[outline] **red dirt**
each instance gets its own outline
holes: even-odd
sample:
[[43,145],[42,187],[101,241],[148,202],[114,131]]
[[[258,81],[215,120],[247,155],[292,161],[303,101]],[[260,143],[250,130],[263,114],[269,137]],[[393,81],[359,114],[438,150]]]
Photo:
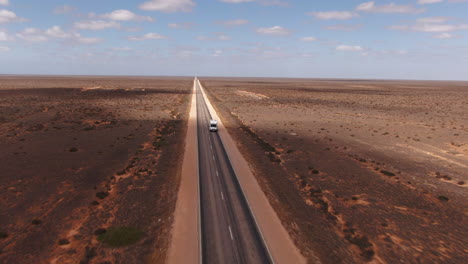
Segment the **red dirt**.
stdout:
[[466,190],[468,158],[468,83],[458,82],[370,81],[336,80],[242,79],[202,79],[211,101],[221,115],[225,124],[254,169],[254,173],[282,221],[305,256],[318,256],[323,263],[398,263],[464,263],[468,256],[466,249],[468,232],[466,228],[468,196]]
[[[180,179],[180,168],[188,109],[188,99],[191,92],[191,79],[148,78],[72,77],[31,77],[12,76],[0,78],[0,169],[0,231],[8,236],[0,239],[0,263],[103,263],[107,261],[114,263],[140,263],[150,260],[159,264],[165,260],[176,197]],[[98,242],[94,233],[98,229],[112,226],[127,226],[136,228],[144,232],[144,237],[134,245],[115,249]]]

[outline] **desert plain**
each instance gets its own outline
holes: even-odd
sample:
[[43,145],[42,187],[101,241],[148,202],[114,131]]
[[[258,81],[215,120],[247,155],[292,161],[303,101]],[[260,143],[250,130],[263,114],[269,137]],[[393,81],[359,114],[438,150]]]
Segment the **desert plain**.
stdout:
[[141,263],[147,261],[153,263],[163,263],[170,236],[170,230],[179,182],[179,171],[182,158],[185,123],[191,90],[191,78],[52,77],[10,77],[0,77],[0,233],[0,263]]
[[[468,214],[468,83],[463,82],[236,78],[199,77],[212,103],[249,164],[256,178],[296,245],[309,262],[334,263],[464,263],[468,257],[468,230],[466,226]],[[190,98],[192,91],[192,78],[172,77],[0,76],[0,263],[165,263],[179,184]],[[120,235],[127,239],[115,239]]]

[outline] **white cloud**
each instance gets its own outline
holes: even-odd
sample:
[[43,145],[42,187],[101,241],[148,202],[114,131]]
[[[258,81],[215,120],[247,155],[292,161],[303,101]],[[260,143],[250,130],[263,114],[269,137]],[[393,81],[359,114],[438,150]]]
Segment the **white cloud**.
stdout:
[[448,33],[444,32],[446,33],[442,33],[434,35],[433,34],[433,38],[444,39],[451,39],[456,37],[456,36],[450,33]]
[[116,47],[118,48],[113,48],[114,51],[132,51],[133,49],[129,47]]
[[155,21],[153,17],[147,16],[143,16],[137,15],[134,13],[128,10],[122,9],[118,10],[115,10],[110,13],[105,14],[101,16],[102,18],[119,21],[147,21],[151,22]]
[[17,38],[30,42],[44,42],[49,40],[49,38],[61,39],[67,41],[68,43],[89,44],[94,44],[104,41],[100,38],[96,38],[84,37],[80,34],[76,32],[66,32],[59,26],[56,25],[44,31],[36,28],[28,28],[16,34]]
[[253,2],[257,2],[261,4],[261,5],[270,6],[288,6],[289,4],[290,3],[279,0],[219,0],[220,2],[236,4],[241,3]]
[[357,16],[359,15],[355,13],[347,11],[329,11],[325,12],[313,12],[308,14],[311,15],[318,19],[323,20],[330,20],[334,19],[341,20],[347,20]]
[[215,50],[212,55],[214,57],[218,57],[222,55],[223,53],[223,51],[221,50]]
[[184,23],[172,23],[168,24],[168,27],[174,29],[188,29],[194,26],[194,24],[190,22],[186,22]]
[[280,6],[284,7],[289,6],[289,3],[285,1],[277,0],[258,0],[259,3],[265,6]]
[[234,20],[230,20],[218,22],[220,24],[222,24],[226,26],[236,26],[245,25],[249,23],[249,21],[244,19],[236,19]]
[[16,34],[17,37],[26,41],[31,42],[43,42],[48,40],[48,39],[41,30],[40,30],[36,28],[27,28],[22,31]]
[[141,36],[131,36],[127,38],[128,40],[133,41],[151,40],[167,39],[167,37],[159,34],[157,33],[148,33]]
[[421,18],[417,19],[418,22],[423,23],[442,23],[447,21],[450,19],[447,17],[424,17],[426,18]]
[[230,37],[226,35],[223,33],[215,33],[216,36],[212,37],[202,36],[197,36],[196,38],[201,41],[205,41],[220,40],[227,41],[225,40],[230,40]]
[[396,25],[388,27],[393,30],[410,31],[423,32],[433,33],[437,33],[450,32],[464,30],[468,30],[468,24],[449,24],[445,23],[450,19],[446,17],[427,17],[425,18],[421,18],[417,20],[415,24],[411,25]]
[[94,44],[99,43],[103,41],[101,38],[97,38],[83,37],[79,34],[78,33],[74,34],[72,39],[71,40],[81,44]]
[[[395,30],[408,31],[427,32],[429,33],[448,32],[463,30],[468,30],[468,24],[457,24],[459,25],[451,24],[441,24],[445,21],[441,19],[438,20],[433,18],[432,17],[432,22],[422,22],[419,20],[413,25],[400,25],[390,26],[389,29]],[[425,19],[428,20],[428,18]]]
[[0,5],[8,6],[9,4],[9,0],[0,0]]
[[119,23],[114,21],[94,20],[86,20],[88,21],[83,21],[75,22],[74,25],[75,28],[86,30],[101,30],[111,28],[119,28],[120,24]]
[[12,40],[12,36],[11,38],[7,33],[7,32],[4,31],[0,31],[0,41],[7,41]]
[[73,12],[76,11],[76,8],[72,6],[67,5],[64,5],[56,7],[53,11],[54,14],[68,14]]
[[237,3],[252,2],[256,0],[254,0],[220,0],[221,2],[230,3]]
[[418,4],[430,4],[443,2],[445,0],[418,0]]
[[352,52],[360,51],[364,51],[364,48],[360,46],[343,45],[338,45],[336,48],[337,51],[354,51]]
[[303,37],[305,38],[301,38],[300,40],[306,42],[312,42],[317,40],[317,38],[313,37]]
[[290,31],[280,26],[272,26],[274,27],[264,28],[259,28],[255,31],[260,34],[271,35],[286,35],[290,34]]
[[5,9],[0,9],[0,24],[4,23],[15,22],[19,22],[26,21],[26,19],[19,17],[13,12]]
[[192,11],[192,10],[195,5],[195,3],[191,0],[152,0],[145,2],[138,7],[141,9],[151,11],[159,11],[171,13],[174,12],[188,12]]
[[47,35],[51,37],[58,38],[68,38],[72,35],[62,30],[60,26],[53,26],[53,27],[46,30],[45,33]]
[[338,25],[333,25],[325,26],[325,29],[329,30],[344,31],[354,31],[359,29],[364,25],[358,24],[354,24],[350,25],[346,24],[336,24]]
[[368,1],[370,2],[365,2],[361,4],[356,7],[356,11],[359,11],[373,13],[411,13],[415,14],[416,13],[420,13],[425,11],[425,9],[420,9],[416,8],[411,5],[398,5],[394,3],[387,4],[383,5],[377,5],[376,6],[375,1]]
[[11,50],[9,47],[5,46],[0,46],[0,52],[7,52]]

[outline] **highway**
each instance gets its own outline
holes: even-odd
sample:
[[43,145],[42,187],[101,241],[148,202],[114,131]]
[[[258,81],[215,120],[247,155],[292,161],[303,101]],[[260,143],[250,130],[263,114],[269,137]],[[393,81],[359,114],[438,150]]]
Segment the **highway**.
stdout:
[[271,257],[258,228],[226,152],[220,137],[217,132],[209,132],[209,121],[211,117],[198,81],[196,81],[197,128],[198,138],[199,171],[200,205],[201,257],[202,263],[272,263]]

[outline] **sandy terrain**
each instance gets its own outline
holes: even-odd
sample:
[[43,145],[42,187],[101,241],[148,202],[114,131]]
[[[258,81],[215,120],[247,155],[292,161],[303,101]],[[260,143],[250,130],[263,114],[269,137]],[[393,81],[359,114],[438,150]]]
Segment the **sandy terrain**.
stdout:
[[[1,76],[0,84],[0,195],[0,263],[141,263],[145,261],[160,263],[165,260],[176,197],[180,179],[180,168],[192,82],[192,78],[94,77],[37,77]],[[97,240],[104,234],[125,226],[135,240],[129,246],[115,247]]]
[[468,211],[468,195],[467,191],[468,172],[468,83],[455,82],[371,81],[335,80],[242,79],[200,78],[212,102],[243,153],[249,160],[255,175],[272,204],[303,254],[311,260],[315,254],[324,263],[464,263],[467,258],[468,230],[466,226]]

